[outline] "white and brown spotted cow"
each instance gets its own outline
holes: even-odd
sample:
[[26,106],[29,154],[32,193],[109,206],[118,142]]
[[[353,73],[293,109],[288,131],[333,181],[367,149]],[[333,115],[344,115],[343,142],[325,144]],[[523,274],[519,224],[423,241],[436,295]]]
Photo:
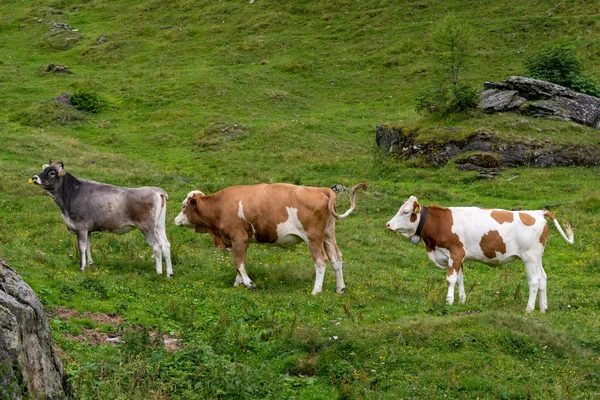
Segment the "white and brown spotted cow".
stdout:
[[244,269],[248,243],[262,243],[285,247],[304,241],[308,244],[316,269],[316,278],[312,295],[321,293],[326,263],[330,260],[336,276],[337,293],[342,294],[345,288],[342,270],[342,254],[337,246],[335,234],[335,218],[344,218],[355,209],[355,191],[360,188],[367,188],[366,184],[355,185],[350,191],[350,209],[341,215],[335,211],[336,193],[329,188],[298,186],[287,184],[259,184],[257,185],[229,187],[211,195],[205,195],[199,191],[192,191],[182,203],[181,213],[175,218],[176,225],[190,228],[198,232],[210,234],[216,247],[233,251],[237,272],[234,287],[242,283],[253,290],[255,286]]
[[566,228],[566,235],[554,216],[546,210],[524,211],[509,211],[498,209],[484,209],[476,207],[453,207],[447,208],[434,205],[426,207],[419,204],[416,197],[411,196],[402,206],[394,217],[386,224],[387,228],[410,238],[412,243],[418,244],[420,238],[424,243],[430,259],[439,267],[447,270],[447,280],[448,284],[447,303],[454,304],[454,285],[458,282],[460,304],[466,302],[462,265],[464,261],[477,261],[488,265],[495,266],[508,263],[520,258],[525,265],[529,289],[529,297],[526,312],[533,311],[538,289],[540,293],[539,305],[541,313],[547,309],[546,283],[547,277],[542,265],[542,258],[549,231],[548,224],[544,217],[551,218],[562,237],[570,244],[574,243],[573,233],[568,223],[564,221]]

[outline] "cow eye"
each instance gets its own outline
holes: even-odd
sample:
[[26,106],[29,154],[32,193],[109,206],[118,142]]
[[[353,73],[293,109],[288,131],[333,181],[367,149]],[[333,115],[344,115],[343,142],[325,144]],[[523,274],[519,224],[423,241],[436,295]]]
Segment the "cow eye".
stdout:
[[49,176],[54,177],[55,176],[55,172],[54,171],[50,171],[49,174]]

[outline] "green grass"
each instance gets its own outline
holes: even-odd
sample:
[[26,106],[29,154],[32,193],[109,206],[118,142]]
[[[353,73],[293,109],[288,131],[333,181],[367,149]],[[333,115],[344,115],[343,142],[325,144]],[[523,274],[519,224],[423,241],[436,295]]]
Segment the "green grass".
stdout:
[[[575,44],[589,74],[600,76],[597,24],[600,8],[595,2],[549,2],[371,1],[213,2],[184,0],[147,2],[44,0],[36,3],[11,1],[0,4],[0,172],[0,256],[14,267],[51,311],[58,306],[122,316],[123,324],[110,327],[86,318],[50,319],[76,399],[299,398],[595,398],[600,392],[599,292],[599,168],[504,169],[495,180],[477,180],[475,172],[463,172],[450,165],[440,169],[417,169],[383,157],[374,146],[375,126],[383,122],[418,129],[428,141],[462,136],[483,128],[513,140],[598,145],[597,131],[567,123],[509,115],[473,116],[443,120],[421,119],[414,111],[416,95],[433,73],[434,53],[428,33],[448,11],[475,31],[474,58],[464,76],[473,86],[523,73],[523,60],[548,43],[561,38]],[[344,255],[346,294],[336,296],[333,272],[328,268],[322,294],[313,298],[314,268],[305,244],[287,250],[253,245],[248,251],[247,270],[259,288],[254,292],[232,286],[235,276],[232,255],[214,248],[210,238],[172,225],[186,193],[197,188],[209,194],[230,185],[279,182],[325,186],[369,182],[369,191],[358,195],[356,212],[337,224],[338,243]],[[552,227],[544,261],[548,277],[549,313],[524,313],[528,285],[520,262],[495,269],[473,262],[465,266],[467,304],[445,306],[445,274],[430,262],[424,250],[385,230],[384,225],[411,194],[423,203],[528,209],[550,207],[557,217],[574,224],[576,244],[569,247]],[[138,231],[121,236],[94,234],[94,268],[79,273],[75,237],[69,236],[56,206],[46,194],[26,180],[50,159],[63,161],[67,170],[77,176],[124,186],[159,185],[169,193],[167,234],[171,243],[175,278],[156,276],[151,252]],[[103,104],[99,113],[82,115],[48,101],[64,92],[94,93]],[[72,336],[93,328],[119,336],[125,342],[118,346],[77,341]],[[168,353],[152,331],[180,337],[181,349]],[[67,66],[74,74],[41,73],[49,63]],[[50,31],[53,22],[70,24],[77,32]],[[338,196],[338,210],[348,207],[347,195]]]

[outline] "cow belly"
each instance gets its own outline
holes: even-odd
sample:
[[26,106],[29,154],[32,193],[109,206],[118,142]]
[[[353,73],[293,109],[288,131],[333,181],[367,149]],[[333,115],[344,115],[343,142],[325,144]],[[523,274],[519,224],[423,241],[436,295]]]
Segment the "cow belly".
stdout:
[[123,234],[135,229],[135,226],[131,225],[124,225],[126,226],[111,228],[101,228],[99,229],[103,232],[108,232],[116,234]]
[[428,252],[429,258],[437,265],[441,268],[445,268],[451,266],[452,262],[450,256],[450,251],[447,249],[441,247],[437,247],[433,250]]
[[497,253],[497,256],[493,258],[489,258],[484,255],[476,256],[469,256],[465,257],[465,261],[475,261],[483,263],[487,265],[494,266],[506,264],[516,260],[520,258],[517,254],[503,254]]
[[277,225],[277,239],[274,244],[278,246],[285,247],[299,243],[301,241],[308,242],[308,238],[304,229],[297,215],[298,211],[297,209],[290,207],[286,207],[288,214],[288,220]]

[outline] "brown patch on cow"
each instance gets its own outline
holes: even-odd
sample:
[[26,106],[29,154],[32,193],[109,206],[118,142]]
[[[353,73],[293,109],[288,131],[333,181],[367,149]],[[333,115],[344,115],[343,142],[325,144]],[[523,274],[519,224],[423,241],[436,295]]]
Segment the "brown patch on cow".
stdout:
[[546,210],[544,210],[544,216],[547,217],[551,218],[552,220],[556,220],[555,216],[550,212]]
[[547,222],[544,225],[542,233],[540,236],[540,243],[544,246],[545,246],[549,233],[549,226]]
[[153,208],[153,203],[151,202],[145,202],[143,203],[139,203],[136,208],[135,206],[132,210],[132,214],[131,216],[134,221],[141,222],[147,220],[149,215]]
[[453,222],[452,212],[450,209],[434,205],[428,206],[428,215],[424,225],[421,237],[425,245],[428,252],[434,251],[436,247],[442,247],[450,251],[452,262],[452,269],[459,271],[466,253],[463,244],[457,234],[452,232]]
[[415,222],[417,219],[417,214],[413,212],[410,217],[410,222]]
[[522,223],[527,226],[531,226],[535,224],[535,218],[532,216],[526,213],[519,212],[519,217]]
[[483,253],[487,258],[492,259],[497,257],[496,253],[498,252],[502,254],[506,253],[506,245],[502,238],[497,230],[492,230],[485,234],[482,238],[480,242],[480,247]]
[[491,217],[495,220],[500,224],[507,223],[512,223],[514,220],[514,216],[512,212],[503,210],[495,210],[491,212]]

